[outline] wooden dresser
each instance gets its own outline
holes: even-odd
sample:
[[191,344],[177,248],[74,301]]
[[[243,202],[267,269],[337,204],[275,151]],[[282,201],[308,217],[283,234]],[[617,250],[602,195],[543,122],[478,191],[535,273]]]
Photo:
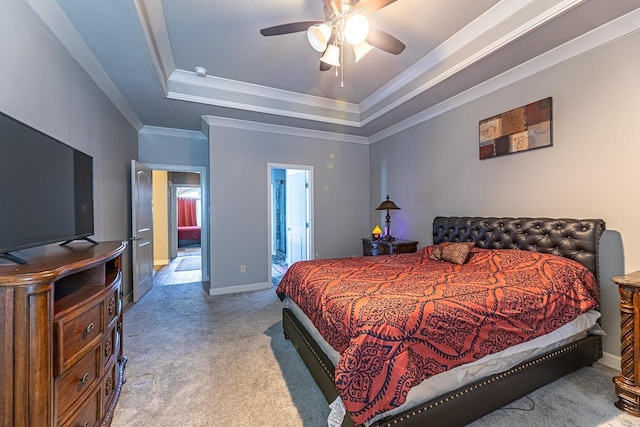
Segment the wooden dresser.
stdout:
[[25,265],[0,262],[0,426],[106,426],[110,424],[123,381],[123,373],[126,360],[122,353],[123,304],[122,277],[122,256],[127,242],[105,242],[95,245],[84,242],[73,242],[65,246],[52,245],[20,251],[20,256],[29,262]]
[[621,374],[614,378],[615,388],[618,400],[615,404],[619,409],[636,416],[640,416],[640,271],[621,276],[613,277],[612,281],[619,286],[621,323]]
[[361,238],[363,245],[363,256],[370,256],[385,255],[405,253],[412,253],[417,251],[418,241],[394,239],[396,240],[381,240],[369,238]]

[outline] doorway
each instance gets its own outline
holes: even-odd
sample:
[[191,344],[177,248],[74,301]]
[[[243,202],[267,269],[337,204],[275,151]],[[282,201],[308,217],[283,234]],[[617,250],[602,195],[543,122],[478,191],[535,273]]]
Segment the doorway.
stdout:
[[313,251],[312,232],[313,228],[312,201],[313,167],[307,166],[268,163],[269,200],[269,244],[270,252],[269,261],[271,282],[273,286],[277,286],[289,266],[298,261],[311,259]]
[[154,175],[153,209],[154,213],[154,238],[157,233],[161,238],[154,240],[154,261],[154,285],[176,285],[197,282],[208,282],[208,221],[206,168],[201,167],[177,166],[150,164]]

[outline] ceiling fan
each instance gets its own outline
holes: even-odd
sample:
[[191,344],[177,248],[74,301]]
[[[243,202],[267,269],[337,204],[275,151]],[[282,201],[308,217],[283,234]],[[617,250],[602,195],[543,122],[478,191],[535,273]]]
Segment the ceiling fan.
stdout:
[[304,21],[289,23],[261,29],[260,33],[264,36],[274,36],[306,31],[311,46],[317,51],[322,53],[320,60],[320,71],[327,71],[332,67],[341,68],[344,64],[344,52],[347,45],[352,47],[357,62],[374,48],[396,55],[400,54],[406,47],[400,40],[381,30],[370,27],[366,17],[376,11],[396,1],[392,0],[321,0],[324,4],[325,20]]

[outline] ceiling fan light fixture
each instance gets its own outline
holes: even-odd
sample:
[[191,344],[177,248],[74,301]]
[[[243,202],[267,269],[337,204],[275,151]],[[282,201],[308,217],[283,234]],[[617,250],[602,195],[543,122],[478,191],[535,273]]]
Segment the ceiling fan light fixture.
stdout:
[[340,54],[340,50],[337,45],[332,44],[327,47],[323,55],[320,60],[325,63],[336,67],[340,66],[339,58]]
[[352,45],[355,57],[355,62],[357,63],[373,49],[374,47],[368,43],[367,44],[366,40],[361,43],[356,45]]
[[324,52],[327,47],[328,41],[331,35],[331,26],[325,23],[321,24],[315,25],[309,27],[307,31],[307,37],[311,45],[316,51],[320,52]]
[[367,19],[364,15],[360,14],[355,14],[348,19],[345,26],[344,33],[345,38],[352,46],[358,45],[364,41],[365,41],[369,31],[369,23]]

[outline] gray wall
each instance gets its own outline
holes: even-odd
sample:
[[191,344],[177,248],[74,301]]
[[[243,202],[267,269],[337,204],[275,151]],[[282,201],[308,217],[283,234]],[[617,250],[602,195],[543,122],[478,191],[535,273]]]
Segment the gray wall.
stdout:
[[169,172],[169,180],[178,186],[182,185],[187,186],[201,186],[201,178],[200,174],[196,173],[184,172]]
[[[315,223],[314,236],[315,258],[325,258],[358,255],[362,253],[360,237],[365,236],[368,231],[369,212],[372,208],[369,202],[369,166],[367,145],[348,143],[217,126],[210,126],[209,131],[210,144],[211,242],[211,288],[267,283],[271,280],[268,274],[270,250],[268,246],[268,162],[313,166],[314,212]],[[239,274],[240,264],[246,265],[246,273]]]
[[[94,157],[95,238],[99,240],[124,240],[128,239],[130,226],[129,167],[130,159],[137,157],[137,130],[124,118],[50,33],[24,2],[16,0],[3,1],[0,16],[0,39],[5,40],[0,45],[0,110]],[[129,293],[131,289],[130,274],[125,274],[124,292]],[[129,258],[125,255],[125,268],[129,271],[128,264]]]
[[144,126],[140,132],[138,141],[139,147],[139,161],[143,163],[154,164],[162,164],[192,166],[200,166],[207,167],[209,164],[208,141],[205,135],[201,132]]
[[[602,324],[608,335],[604,339],[604,351],[612,355],[620,354],[618,296],[617,288],[609,277],[640,269],[640,234],[636,223],[640,217],[640,200],[637,196],[640,179],[640,134],[637,127],[640,114],[640,33],[636,33],[560,64],[432,119],[371,146],[371,198],[378,201],[387,191],[402,210],[394,212],[391,229],[402,228],[404,236],[419,239],[422,246],[432,242],[431,225],[436,215],[577,217],[605,219],[608,228],[601,245]],[[480,120],[549,96],[553,97],[553,147],[479,161],[478,144],[478,124]],[[371,225],[379,221],[378,215],[371,215]]]

